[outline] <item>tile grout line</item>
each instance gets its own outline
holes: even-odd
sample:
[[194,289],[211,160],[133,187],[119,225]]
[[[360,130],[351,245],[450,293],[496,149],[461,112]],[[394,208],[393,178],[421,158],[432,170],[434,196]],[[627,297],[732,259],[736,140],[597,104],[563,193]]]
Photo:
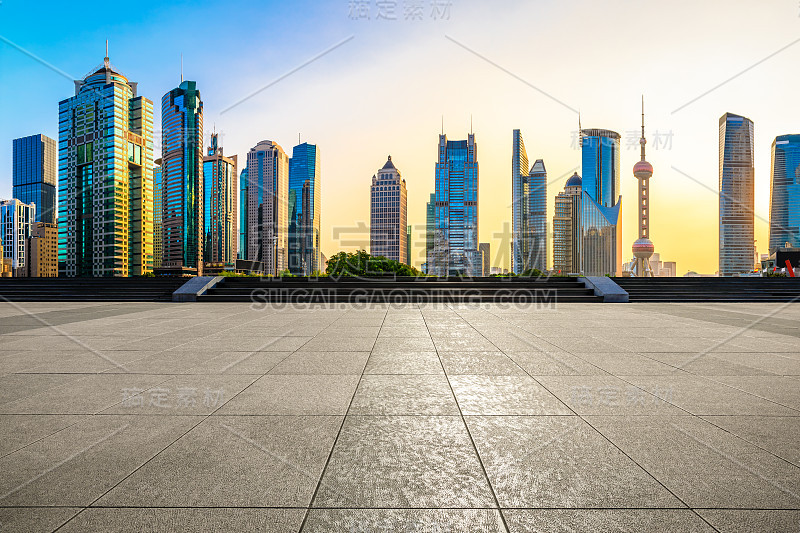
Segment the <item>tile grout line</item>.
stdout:
[[[462,410],[454,391],[448,374],[445,368],[437,347],[431,334],[431,340],[438,359],[452,396],[459,413],[461,421],[464,427],[484,477],[486,481],[495,504],[503,526],[506,532],[509,533],[510,531],[505,515],[501,506],[494,487],[489,477],[484,464]],[[446,305],[447,308],[462,320],[464,320],[450,305]],[[422,317],[430,336],[430,330],[427,320],[421,310]]]
[[[266,372],[254,380],[243,389],[237,393],[210,413],[205,416],[170,443],[128,474],[99,496],[62,524],[57,528],[53,530],[53,533],[59,530],[82,514],[88,509],[92,508],[93,504],[108,494],[122,483],[179,441],[201,424],[212,417],[219,410],[252,386],[256,382],[267,374]],[[246,313],[247,311],[235,313],[227,316],[234,316]],[[247,323],[256,320],[255,318]],[[130,415],[120,415],[124,417]],[[203,415],[193,415],[197,417]]]
[[[347,419],[354,400],[360,386],[365,373],[366,368],[369,363],[369,359],[374,351],[378,336],[386,321],[386,317],[388,314],[388,306],[384,313],[381,325],[368,358],[363,368],[358,382],[355,387],[349,403],[341,422],[339,428],[332,444],[326,461],[321,471],[317,485],[310,499],[302,520],[298,529],[298,533],[302,532],[306,525],[312,509],[313,508],[325,474],[328,468],[345,423]],[[347,315],[346,311],[343,315]]]
[[[523,368],[524,372],[541,386],[550,394],[571,411],[582,421],[605,440],[626,457],[642,471],[688,509],[690,510],[704,522],[715,531],[719,531],[695,511],[681,498],[676,495],[651,473],[643,467],[581,415],[564,402],[548,388]],[[467,321],[468,324],[491,343],[491,341]],[[564,350],[569,354],[577,357],[568,350]],[[486,311],[493,316],[498,316],[488,311]],[[461,318],[466,321],[460,314],[456,313]],[[500,351],[505,354],[505,351],[501,350]]]

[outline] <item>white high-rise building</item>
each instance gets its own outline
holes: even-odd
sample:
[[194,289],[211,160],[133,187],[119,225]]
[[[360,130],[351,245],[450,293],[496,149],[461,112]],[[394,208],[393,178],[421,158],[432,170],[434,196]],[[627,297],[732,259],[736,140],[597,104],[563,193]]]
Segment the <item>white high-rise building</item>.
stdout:
[[247,188],[248,206],[247,210],[248,240],[247,246],[248,260],[262,262],[265,275],[276,275],[288,268],[288,214],[289,158],[280,145],[272,141],[266,140],[260,142],[250,150],[247,156],[247,169],[248,173]]
[[0,241],[2,242],[3,256],[11,261],[12,276],[25,276],[27,263],[26,243],[31,236],[36,215],[36,204],[26,204],[17,199],[0,200]]
[[405,181],[389,156],[387,162],[372,178],[371,195],[370,255],[381,256],[403,263],[407,261],[408,244],[407,223],[407,194]]

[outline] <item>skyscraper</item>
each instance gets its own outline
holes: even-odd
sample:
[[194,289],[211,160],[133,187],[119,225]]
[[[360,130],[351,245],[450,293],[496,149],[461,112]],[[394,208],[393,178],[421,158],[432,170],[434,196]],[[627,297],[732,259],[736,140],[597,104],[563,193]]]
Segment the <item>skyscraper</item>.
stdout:
[[56,141],[42,134],[38,134],[13,140],[13,189],[12,196],[27,204],[35,204],[37,221],[56,224],[57,218],[56,189],[58,185],[58,150]]
[[634,165],[633,172],[638,181],[639,238],[632,244],[632,250],[634,257],[634,272],[637,277],[653,277],[653,270],[650,264],[650,258],[654,252],[654,246],[649,237],[649,180],[653,174],[653,166],[646,161],[645,152],[646,141],[644,119],[644,103],[642,98],[642,134],[640,140],[641,159]]
[[580,253],[581,241],[581,214],[582,180],[578,174],[574,173],[566,182],[564,191],[556,195],[553,222],[553,270],[562,274],[579,273],[581,269]]
[[719,120],[719,276],[726,276],[751,272],[754,268],[754,160],[753,153],[754,125],[750,119],[726,112]]
[[2,241],[4,258],[11,260],[12,277],[27,276],[27,243],[32,234],[35,221],[36,211],[36,204],[25,204],[17,199],[0,201],[0,241]]
[[321,227],[320,153],[316,145],[303,143],[294,147],[289,169],[289,270],[294,274],[307,276],[321,269],[320,249]]
[[73,276],[118,276],[141,275],[151,270],[153,259],[153,179],[152,172],[153,128],[152,101],[137,95],[137,84],[130,81],[110,64],[106,56],[103,62],[82,80],[75,80],[75,96],[59,102],[59,275]]
[[235,264],[239,235],[237,221],[237,179],[237,156],[224,156],[222,147],[218,145],[218,136],[215,132],[211,137],[211,143],[203,160],[204,212],[204,225],[203,230],[204,238],[203,251],[205,263],[216,263]]
[[178,87],[166,93],[162,99],[162,185],[163,205],[162,224],[163,228],[161,269],[163,273],[197,275],[202,274],[203,261],[203,103],[195,81],[182,81]]
[[581,233],[581,272],[588,276],[621,275],[622,259],[622,238],[620,180],[620,135],[612,131],[601,129],[581,129],[582,164]]
[[26,265],[27,276],[32,277],[58,277],[58,230],[56,225],[43,222],[33,222],[31,234],[27,241],[26,252],[27,252]]
[[424,271],[427,275],[429,272],[430,265],[432,265],[433,259],[435,236],[435,193],[431,193],[429,200],[426,204],[426,235],[425,258]]
[[272,141],[266,140],[260,142],[249,151],[247,158],[248,180],[248,236],[247,251],[249,260],[262,262],[265,274],[276,275],[288,269],[288,197],[289,159],[281,147]]
[[248,169],[247,166],[241,171],[239,178],[239,192],[238,215],[239,233],[238,258],[244,260],[248,260],[248,230],[249,226],[248,219]]
[[543,160],[537,160],[529,170],[529,163],[520,129],[514,129],[512,135],[512,272],[520,273],[533,268],[545,271],[547,264],[546,182],[547,175]]
[[406,184],[399,171],[392,162],[390,155],[387,161],[372,179],[371,192],[370,255],[381,256],[403,263],[407,260],[408,243],[407,226],[407,197]]
[[800,247],[800,134],[777,136],[772,145],[770,201],[770,226],[769,249],[785,246],[787,242],[791,247]]
[[163,183],[162,178],[161,157],[155,160],[153,168],[154,185],[153,228],[153,268],[160,268],[162,263],[163,245]]
[[482,266],[481,271],[481,276],[486,277],[490,275],[491,267],[491,251],[490,243],[479,243],[479,249],[481,257]]
[[435,228],[433,262],[428,264],[428,273],[438,276],[478,276],[482,268],[478,246],[478,184],[479,176],[476,145],[474,134],[470,133],[466,140],[448,141],[445,134],[439,135],[438,158],[436,169]]
[[407,250],[405,264],[412,266],[412,225],[407,226],[406,236]]

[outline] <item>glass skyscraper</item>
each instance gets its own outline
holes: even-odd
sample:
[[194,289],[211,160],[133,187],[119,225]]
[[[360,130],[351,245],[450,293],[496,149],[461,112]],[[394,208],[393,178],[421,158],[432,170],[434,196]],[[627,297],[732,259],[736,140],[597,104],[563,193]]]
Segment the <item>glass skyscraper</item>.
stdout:
[[178,87],[166,93],[162,99],[162,140],[163,250],[161,269],[163,273],[180,274],[202,274],[203,261],[203,103],[195,81],[182,81]]
[[320,155],[318,147],[312,144],[304,143],[294,146],[289,168],[289,250],[288,267],[292,274],[309,276],[315,271],[321,270],[320,245],[321,234],[320,227],[321,208],[320,171]]
[[719,120],[719,276],[727,276],[751,272],[754,268],[755,239],[754,234],[754,159],[753,154],[754,124],[750,119],[726,112]]
[[406,183],[388,155],[387,163],[372,177],[371,188],[370,254],[374,256],[381,256],[404,264],[408,258],[407,209],[407,196]]
[[239,178],[239,200],[238,207],[239,241],[237,255],[240,260],[248,260],[248,187],[247,183],[248,179],[248,169],[246,166],[241,172]]
[[153,173],[154,178],[153,237],[153,268],[161,268],[163,249],[163,225],[162,221],[163,211],[163,185],[162,178],[161,157],[154,162]]
[[428,274],[439,276],[480,276],[482,268],[481,258],[478,248],[478,189],[479,175],[476,144],[474,134],[470,133],[466,140],[448,141],[445,134],[439,135],[438,158],[436,168],[435,227],[433,261],[428,264]]
[[56,225],[57,219],[56,191],[58,184],[58,150],[56,141],[42,134],[38,134],[13,140],[13,189],[12,196],[25,204],[36,204],[36,220]]
[[260,142],[249,151],[247,158],[248,180],[248,209],[247,246],[248,260],[262,262],[266,275],[275,275],[288,269],[288,203],[289,159],[280,145],[268,140]]
[[203,251],[205,263],[215,263],[234,264],[236,259],[239,234],[237,223],[237,156],[224,156],[222,147],[218,145],[218,136],[215,132],[211,137],[211,144],[203,160],[204,208],[204,225],[203,229],[204,239]]
[[75,81],[75,96],[59,102],[59,195],[58,199],[59,261],[60,276],[118,276],[141,275],[151,271],[153,260],[153,180],[152,171],[153,149],[153,128],[152,101],[137,95],[137,84],[130,81],[110,64],[107,56],[104,62],[83,79]]
[[589,276],[621,275],[622,265],[620,170],[620,135],[613,131],[601,129],[582,129],[580,133],[582,154],[581,233],[580,261],[582,274]]
[[786,246],[786,242],[792,247],[800,247],[800,134],[777,136],[772,145],[771,169],[770,208],[770,226],[769,249]]
[[514,129],[512,135],[512,272],[519,273],[535,268],[544,271],[547,265],[546,255],[547,251],[546,189],[547,175],[543,160],[537,160],[529,171],[529,163],[520,129]]

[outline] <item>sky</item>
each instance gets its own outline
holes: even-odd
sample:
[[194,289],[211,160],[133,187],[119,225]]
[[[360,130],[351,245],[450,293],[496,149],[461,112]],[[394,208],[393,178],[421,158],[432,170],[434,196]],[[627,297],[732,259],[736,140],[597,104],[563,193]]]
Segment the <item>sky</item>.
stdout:
[[107,38],[111,63],[137,85],[139,94],[154,101],[155,131],[160,131],[160,97],[180,83],[182,54],[184,78],[196,81],[204,102],[206,138],[216,128],[226,153],[245,160],[247,151],[261,140],[276,140],[288,154],[299,139],[320,146],[322,172],[322,250],[325,255],[368,246],[370,179],[390,155],[408,185],[408,222],[414,226],[412,261],[418,267],[424,260],[425,203],[433,190],[438,137],[443,127],[450,140],[465,139],[472,125],[478,147],[480,241],[492,243],[492,266],[509,267],[512,129],[521,128],[530,161],[543,158],[548,172],[548,219],[552,222],[553,200],[573,171],[581,172],[577,140],[579,110],[583,127],[612,129],[622,135],[623,259],[630,260],[630,246],[637,237],[636,184],[631,168],[638,159],[641,95],[645,95],[648,159],[656,169],[651,182],[651,237],[662,260],[676,261],[678,276],[690,271],[713,274],[718,268],[718,120],[726,111],[746,116],[755,122],[756,237],[759,253],[768,252],[770,146],[776,135],[800,132],[800,106],[796,105],[800,54],[800,5],[797,0],[674,0],[670,2],[643,0],[501,1],[423,0],[208,2],[79,2],[4,0],[0,3],[0,198],[11,197],[12,139],[41,132],[57,140],[58,102],[75,94],[72,79],[80,79],[103,60]]

